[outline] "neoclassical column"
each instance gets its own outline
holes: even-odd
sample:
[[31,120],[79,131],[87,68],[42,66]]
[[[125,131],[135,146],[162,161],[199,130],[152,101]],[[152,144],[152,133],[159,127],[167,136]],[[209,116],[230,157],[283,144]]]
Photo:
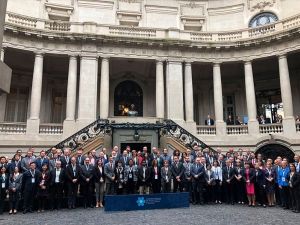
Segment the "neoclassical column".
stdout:
[[163,61],[157,60],[156,63],[156,117],[159,118],[164,118],[164,109],[165,105],[164,92],[164,74],[163,65]]
[[97,103],[97,88],[98,66],[98,56],[94,55],[90,55],[82,55],[80,61],[80,73],[79,86],[78,109],[78,121],[77,119],[78,129],[79,129],[91,123],[96,119]]
[[192,71],[192,69],[191,62],[185,62],[185,66],[184,68],[185,74],[184,74],[185,100],[185,106],[186,122],[194,122],[194,107],[193,90]]
[[287,58],[287,56],[285,55],[280,55],[278,58],[279,66],[280,84],[282,101],[283,103],[284,117],[286,118],[294,118],[293,111],[292,92],[291,89],[289,73]]
[[40,112],[41,98],[42,90],[43,70],[43,65],[44,57],[42,53],[36,53],[35,56],[34,68],[33,72],[32,87],[31,93],[30,110],[30,119],[36,120],[40,118]]
[[222,87],[221,74],[221,70],[220,63],[214,63],[213,66],[213,76],[214,96],[214,102],[215,114],[216,134],[219,135],[225,135],[226,133],[226,127],[223,118],[223,102]]
[[29,134],[38,134],[39,132],[40,118],[41,98],[42,92],[43,70],[43,65],[44,57],[43,53],[37,52],[36,54],[35,52],[35,57],[33,74],[32,83],[31,95],[30,104],[30,115],[28,120],[27,121],[27,126],[26,133]]
[[290,136],[294,136],[296,133],[295,118],[294,120],[293,108],[292,93],[290,81],[289,71],[287,57],[286,55],[280,55],[279,57],[278,55],[279,73],[280,80],[281,96],[283,105],[284,115],[283,122],[283,126],[284,134]]
[[245,61],[244,63],[245,81],[246,101],[247,105],[248,117],[248,128],[249,134],[258,134],[259,132],[259,127],[258,122],[256,117],[257,117],[256,99],[254,81],[253,77],[252,62],[250,61]]
[[101,69],[100,91],[100,118],[103,119],[107,119],[109,115],[109,58],[102,58]]
[[3,63],[4,62],[5,52],[5,48],[2,48],[1,51],[0,59]]
[[171,119],[178,122],[183,122],[184,120],[183,99],[183,77],[182,62],[177,60],[168,60],[167,65],[166,83],[167,93],[167,115],[168,119]]
[[70,56],[69,57],[69,68],[68,77],[67,96],[66,115],[66,120],[71,121],[75,120],[76,101],[77,81],[77,57],[72,55]]

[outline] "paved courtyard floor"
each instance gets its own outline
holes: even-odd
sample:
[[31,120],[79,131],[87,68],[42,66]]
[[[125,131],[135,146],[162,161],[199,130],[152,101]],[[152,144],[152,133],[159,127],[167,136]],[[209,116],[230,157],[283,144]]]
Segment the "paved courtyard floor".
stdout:
[[204,206],[190,206],[190,208],[155,210],[154,210],[119,212],[104,212],[103,209],[84,209],[80,208],[73,210],[64,209],[60,211],[47,211],[40,213],[35,212],[26,214],[8,215],[7,212],[0,216],[0,224],[3,225],[73,225],[89,225],[93,224],[102,225],[114,225],[118,224],[127,225],[165,225],[174,224],[189,225],[193,224],[198,225],[202,224],[209,225],[221,224],[228,225],[234,225],[273,224],[293,225],[300,224],[300,214],[298,214],[278,208],[259,208],[261,207],[251,208],[245,206],[233,205],[206,205]]

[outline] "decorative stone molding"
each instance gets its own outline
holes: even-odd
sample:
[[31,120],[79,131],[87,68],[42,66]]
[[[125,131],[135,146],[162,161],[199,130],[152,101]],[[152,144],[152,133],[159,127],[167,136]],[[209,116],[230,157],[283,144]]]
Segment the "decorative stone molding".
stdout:
[[54,20],[56,20],[69,21],[70,17],[70,16],[73,12],[74,8],[71,1],[69,5],[59,3],[59,1],[53,0],[47,0],[45,4],[46,12],[47,10],[49,19]]
[[210,16],[223,15],[235,13],[239,12],[243,12],[244,8],[244,4],[240,4],[236,5],[222,7],[214,8],[209,8],[207,9],[208,13]]
[[112,10],[114,5],[114,0],[77,0],[79,8],[80,7],[92,8],[107,9]]
[[259,10],[260,11],[264,10],[267,7],[273,7],[276,2],[276,0],[249,0],[247,1],[248,5],[248,9],[251,11]]
[[196,4],[195,2],[191,2],[188,4],[184,4],[180,6],[181,17],[180,15],[180,17],[182,22],[184,26],[184,29],[187,30],[201,31],[204,29],[202,28],[205,22],[204,9],[205,11],[204,5]]
[[138,26],[142,16],[142,12],[141,11],[142,9],[141,0],[118,0],[117,18],[119,19],[120,26],[121,25]]

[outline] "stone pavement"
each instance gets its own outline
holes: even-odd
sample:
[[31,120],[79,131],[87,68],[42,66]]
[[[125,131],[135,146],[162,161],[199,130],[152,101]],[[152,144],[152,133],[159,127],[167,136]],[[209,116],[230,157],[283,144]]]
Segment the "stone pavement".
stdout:
[[273,224],[283,224],[287,225],[292,224],[299,224],[300,219],[300,215],[287,210],[287,211],[280,208],[260,208],[262,207],[250,208],[246,206],[232,205],[222,205],[191,206],[190,208],[172,209],[156,210],[134,211],[108,213],[103,211],[103,209],[84,209],[80,208],[73,210],[64,209],[60,211],[46,211],[42,213],[35,212],[24,215],[21,212],[16,215],[10,215],[6,212],[0,216],[0,224],[3,225],[73,225],[83,224],[90,225],[94,224],[101,225],[113,225],[117,224],[128,225],[167,225],[171,224],[192,225],[208,224],[217,225],[234,225]]

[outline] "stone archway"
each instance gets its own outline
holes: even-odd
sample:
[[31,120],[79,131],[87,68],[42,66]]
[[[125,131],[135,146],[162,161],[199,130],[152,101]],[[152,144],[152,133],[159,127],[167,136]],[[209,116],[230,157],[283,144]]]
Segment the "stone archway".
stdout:
[[129,80],[125,80],[118,84],[115,89],[114,94],[114,115],[117,116],[127,116],[128,109],[130,109],[131,104],[135,104],[135,109],[138,113],[138,116],[143,116],[143,91],[141,87],[136,82]]
[[295,154],[291,149],[283,145],[276,143],[271,143],[273,144],[268,144],[264,145],[257,149],[256,153],[255,153],[256,155],[260,153],[263,157],[265,159],[270,158],[274,160],[276,159],[276,157],[280,156],[283,158],[287,158],[291,163]]

